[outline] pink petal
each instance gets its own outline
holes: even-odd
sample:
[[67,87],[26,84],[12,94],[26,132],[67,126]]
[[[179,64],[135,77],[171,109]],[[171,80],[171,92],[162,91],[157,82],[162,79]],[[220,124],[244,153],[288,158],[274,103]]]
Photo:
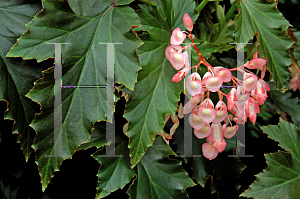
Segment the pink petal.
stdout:
[[227,82],[231,81],[232,75],[231,71],[229,69],[221,67],[214,67],[214,71],[218,77],[219,76],[221,78],[222,82]]
[[232,138],[236,133],[238,129],[238,125],[234,125],[236,126],[228,127],[224,130],[224,137],[227,138]]
[[175,51],[171,53],[170,56],[170,61],[173,67],[177,70],[179,70],[184,67],[185,61],[185,55],[183,53],[179,53]]
[[227,102],[228,110],[231,110],[232,108],[236,103],[236,94],[237,90],[234,88],[233,87],[226,97],[227,98]]
[[212,133],[212,129],[207,123],[204,127],[199,130],[196,130],[195,128],[194,133],[197,138],[202,139],[208,136]]
[[216,109],[220,109],[219,108],[223,110],[223,109],[227,110],[226,104],[222,101],[218,101],[218,102],[215,107]]
[[249,116],[248,116],[250,120],[253,124],[254,126],[256,121],[257,115],[255,114],[249,114]]
[[266,66],[266,60],[261,58],[255,58],[257,59],[253,59],[248,62],[250,63],[246,65],[245,63],[245,67],[249,68],[250,69],[255,69],[263,67],[265,64]]
[[204,123],[209,123],[213,121],[214,120],[216,116],[216,112],[214,108],[210,108],[200,107],[199,106],[198,115],[202,121],[206,122]]
[[242,86],[238,86],[237,89],[236,95],[237,101],[238,104],[243,105],[248,99],[250,95],[250,94],[249,92],[245,92]]
[[183,21],[184,25],[187,29],[187,30],[192,31],[193,29],[193,22],[190,16],[186,13],[185,13],[183,17]]
[[210,108],[214,108],[214,105],[210,98],[207,98],[201,102],[200,106],[202,107],[206,107],[206,106]]
[[203,94],[198,94],[196,95],[191,97],[191,100],[190,98],[189,102],[186,103],[183,109],[183,113],[186,114],[190,113],[194,107],[196,107],[199,102],[203,99]]
[[206,72],[203,77],[203,79],[206,79],[212,76],[213,76],[210,72]]
[[212,145],[216,150],[217,148],[217,150],[220,154],[225,148],[227,144],[225,140],[223,138],[222,142],[213,142]]
[[214,124],[222,122],[228,115],[228,114],[227,110],[218,110],[216,111],[216,115],[215,119],[211,122],[214,123],[216,123]]
[[217,157],[218,153],[218,151],[213,147],[212,146],[212,145],[208,143],[204,143],[202,146],[202,149],[204,157],[205,157],[210,160],[211,160]]
[[182,80],[185,76],[185,74],[187,74],[189,70],[188,68],[185,68],[181,70],[176,73],[173,77],[171,81],[176,82],[178,82]]
[[173,45],[179,45],[183,42],[186,37],[186,35],[182,32],[180,28],[176,28],[172,33],[171,40],[170,38],[170,43]]
[[259,80],[259,81],[262,85],[264,87],[265,91],[270,91],[270,88],[269,84],[262,79]]
[[207,142],[222,142],[223,137],[223,133],[221,124],[219,123],[217,124],[211,124],[212,132],[207,138]]
[[193,114],[190,114],[189,118],[189,122],[192,127],[196,130],[198,130],[202,129],[205,125],[205,123],[199,118],[197,114],[191,113]]
[[263,79],[265,75],[266,69],[267,69],[266,65],[264,66],[260,69],[261,71],[261,79]]
[[177,50],[181,50],[183,48],[180,46],[171,45],[167,47],[165,51],[165,55],[168,61],[170,61],[170,54],[175,51]]
[[254,59],[258,58],[258,51],[256,51],[253,56],[253,60]]
[[250,92],[252,90],[256,87],[256,84],[258,80],[257,76],[252,74],[245,74],[244,77],[244,82],[243,80],[244,86],[244,88],[245,90]]
[[193,106],[190,100],[189,102],[188,102],[184,105],[183,112],[185,114],[187,114],[191,112],[193,108]]
[[212,92],[215,92],[219,90],[223,83],[221,78],[217,76],[215,77],[211,77],[213,76],[209,77],[208,77],[205,82],[205,84],[208,90]]
[[193,96],[201,93],[202,88],[201,79],[200,75],[199,74],[195,72],[196,73],[191,74],[187,79],[186,84],[186,88],[190,95]]
[[185,68],[186,68],[190,69],[190,65],[187,51],[183,52],[183,53],[185,57]]

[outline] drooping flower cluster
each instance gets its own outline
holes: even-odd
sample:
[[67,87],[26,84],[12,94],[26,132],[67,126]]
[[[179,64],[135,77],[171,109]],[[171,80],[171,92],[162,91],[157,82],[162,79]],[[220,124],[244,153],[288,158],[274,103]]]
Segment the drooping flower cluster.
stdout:
[[[186,78],[186,89],[192,97],[184,106],[180,105],[178,116],[183,119],[183,114],[189,114],[189,122],[193,129],[196,137],[200,139],[205,138],[207,142],[202,147],[203,155],[210,160],[214,159],[220,153],[225,149],[226,143],[224,138],[231,138],[236,134],[238,126],[232,125],[231,121],[241,124],[247,121],[247,117],[254,125],[256,120],[257,115],[260,111],[259,107],[266,101],[267,93],[270,89],[269,85],[263,80],[266,69],[266,60],[262,58],[258,58],[258,51],[254,54],[253,58],[242,66],[233,69],[229,69],[219,66],[213,67],[205,60],[195,45],[192,34],[193,24],[192,20],[188,14],[184,14],[183,21],[186,28],[189,32],[180,30],[180,28],[176,28],[172,33],[170,41],[171,45],[166,48],[165,55],[172,65],[178,71],[172,78],[172,82],[180,82],[191,69],[195,67],[196,71]],[[195,66],[191,67],[189,61],[187,51],[188,47],[194,47],[198,54],[200,62]],[[223,93],[220,89],[223,84],[232,81],[234,86],[228,94]],[[209,92],[217,92],[219,96],[219,100],[215,106],[209,97]],[[198,67],[203,64],[207,67],[207,71],[202,78],[197,71]],[[243,80],[238,79],[232,75],[231,71],[236,70],[243,73]],[[261,70],[261,78],[259,78],[253,73],[245,68],[252,69],[257,69]],[[187,37],[191,40],[192,45],[186,46],[180,46]],[[227,105],[222,101],[225,95],[227,99]],[[229,110],[234,116],[228,113]]]

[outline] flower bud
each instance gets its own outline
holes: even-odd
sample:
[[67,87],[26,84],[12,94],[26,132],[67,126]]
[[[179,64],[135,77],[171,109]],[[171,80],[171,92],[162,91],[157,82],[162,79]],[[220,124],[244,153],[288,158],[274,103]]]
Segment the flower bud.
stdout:
[[192,31],[193,27],[193,22],[190,16],[186,13],[185,13],[183,17],[183,21],[184,25],[187,29],[187,30]]

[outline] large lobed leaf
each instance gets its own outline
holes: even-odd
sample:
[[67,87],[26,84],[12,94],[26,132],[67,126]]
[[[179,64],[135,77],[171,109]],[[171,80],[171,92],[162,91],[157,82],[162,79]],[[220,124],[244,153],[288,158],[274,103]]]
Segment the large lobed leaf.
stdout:
[[[130,182],[131,178],[135,175],[135,171],[130,168],[130,161],[128,145],[128,139],[122,132],[118,132],[115,136],[115,147],[114,151],[115,155],[123,155],[120,157],[110,157],[114,155],[112,150],[109,154],[106,154],[106,146],[101,149],[103,150],[98,150],[93,156],[101,165],[97,175],[99,179],[98,180],[97,193],[96,198],[102,198],[108,195],[112,192],[120,188],[123,188],[126,184]],[[96,139],[106,141],[106,134],[113,132],[106,132],[106,128],[101,128],[100,135],[92,136]],[[106,126],[102,124],[102,126]],[[106,155],[109,157],[104,156]]]
[[170,155],[176,155],[171,149],[165,142],[160,135],[154,142],[153,146],[149,147],[146,153],[141,160],[137,165],[135,169],[136,170],[137,178],[131,186],[128,192],[132,199],[148,198],[173,199],[182,198],[188,198],[187,194],[184,191],[187,187],[195,185],[188,175],[183,169],[180,163],[176,160],[172,160],[167,157]]
[[[123,43],[123,45],[115,45],[115,81],[133,89],[137,76],[137,72],[140,68],[135,50],[142,44],[131,30],[131,26],[139,26],[140,24],[134,11],[129,6],[118,6],[132,1],[118,1],[116,5],[106,1],[89,0],[84,3],[74,0],[62,1],[43,0],[44,9],[27,25],[28,31],[18,41],[7,55],[13,57],[21,56],[25,59],[35,59],[39,62],[54,56],[54,45],[45,45],[49,42],[64,43],[70,41],[71,45],[62,45],[62,85],[106,85],[107,55],[107,46],[98,43]],[[62,142],[63,157],[44,157],[48,155],[54,155],[54,144],[58,140],[54,140],[54,123],[53,119],[54,113],[54,72],[53,68],[44,72],[44,78],[34,83],[35,86],[27,96],[42,105],[42,113],[37,115],[31,126],[37,131],[38,135],[35,139],[33,147],[36,151],[36,156],[42,183],[43,192],[50,181],[54,171],[57,171],[63,159],[71,157],[79,145],[90,140],[93,125],[95,121],[106,120],[106,88],[68,88],[62,89]]]
[[191,0],[178,0],[174,1],[168,0],[154,1],[157,5],[140,5],[142,9],[138,11],[142,26],[134,30],[144,30],[148,32],[143,34],[140,37],[145,44],[138,49],[138,53],[141,63],[143,69],[138,74],[138,82],[135,86],[135,90],[132,93],[126,108],[124,117],[129,121],[129,125],[127,134],[130,138],[129,143],[130,153],[132,168],[137,164],[145,153],[148,147],[152,145],[155,138],[155,134],[163,131],[163,126],[166,114],[175,114],[180,93],[183,89],[182,83],[175,83],[171,81],[172,77],[176,74],[176,71],[165,57],[165,50],[169,43],[171,35],[171,30],[179,27],[183,30],[185,29],[182,21],[184,13],[188,13],[195,22],[198,15],[195,11],[195,3]]
[[0,41],[1,45],[0,50],[0,100],[6,100],[8,103],[8,111],[6,112],[5,119],[14,119],[15,121],[13,132],[21,134],[18,139],[21,143],[21,147],[27,161],[33,150],[31,147],[35,135],[36,135],[33,129],[28,126],[32,121],[36,112],[40,112],[38,104],[27,98],[25,96],[33,86],[34,81],[42,77],[42,70],[52,66],[47,63],[43,63],[37,64],[36,61],[25,61],[20,58],[7,58],[5,56],[16,41],[26,30],[25,24],[29,22],[42,8],[41,4],[30,4],[25,1],[15,0],[10,1],[0,1],[0,14],[1,18],[0,23]]
[[252,184],[248,190],[241,194],[241,196],[251,197],[258,198],[282,198],[295,199],[299,198],[300,192],[300,144],[299,135],[300,131],[291,123],[287,122],[280,118],[280,122],[279,125],[262,126],[261,128],[270,138],[275,140],[279,142],[279,146],[280,146],[290,152],[279,151],[278,153],[269,154],[265,154],[265,157],[269,166],[264,171],[257,175],[257,180]]
[[287,36],[286,32],[282,30],[282,26],[289,26],[289,23],[275,7],[275,3],[262,0],[243,0],[237,4],[240,10],[240,12],[235,19],[237,25],[234,33],[236,37],[236,42],[241,43],[247,43],[258,31],[259,35],[258,38],[259,44],[258,48],[260,57],[265,57],[268,59],[267,63],[267,67],[272,74],[271,81],[275,82],[277,89],[283,90],[288,89],[289,85],[289,79],[288,77],[290,74],[288,67],[291,63],[288,51],[292,44],[292,42],[288,36]]

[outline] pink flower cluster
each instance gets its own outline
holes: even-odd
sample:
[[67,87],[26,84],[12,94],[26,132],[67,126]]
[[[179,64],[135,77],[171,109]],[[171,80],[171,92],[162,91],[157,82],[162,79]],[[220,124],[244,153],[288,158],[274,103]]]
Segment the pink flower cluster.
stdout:
[[[185,14],[183,18],[183,22],[188,31],[181,31],[179,27],[173,31],[170,41],[171,45],[166,48],[165,55],[172,65],[178,72],[172,78],[172,82],[180,82],[192,68],[196,68],[196,71],[186,78],[186,89],[192,97],[184,106],[180,105],[178,116],[182,118],[184,114],[189,114],[189,124],[193,127],[195,136],[200,139],[206,138],[207,142],[202,147],[203,155],[210,160],[214,159],[220,153],[225,149],[226,143],[224,138],[231,138],[236,134],[238,126],[231,123],[232,120],[238,124],[242,124],[247,121],[247,116],[254,125],[256,120],[257,115],[260,111],[259,107],[266,101],[267,93],[270,89],[269,85],[262,79],[264,77],[266,69],[266,60],[258,57],[258,51],[254,54],[253,59],[247,62],[242,66],[233,69],[229,69],[219,66],[213,67],[205,60],[197,48],[194,44],[193,37],[191,32],[193,28],[193,22],[189,15]],[[188,59],[188,55],[186,49],[193,46],[198,54],[200,62],[195,66],[191,67]],[[220,89],[223,83],[233,81],[233,87],[228,94],[223,93]],[[209,92],[217,92],[219,96],[219,100],[215,106],[209,97]],[[207,71],[202,78],[197,71],[198,67],[203,64],[207,67]],[[231,71],[238,70],[244,74],[242,81],[233,76]],[[188,37],[192,42],[192,45],[183,47],[179,45]],[[244,68],[262,70],[260,79],[254,73]],[[223,101],[223,96],[227,97],[227,106]],[[236,117],[234,117],[227,112],[229,111]]]

